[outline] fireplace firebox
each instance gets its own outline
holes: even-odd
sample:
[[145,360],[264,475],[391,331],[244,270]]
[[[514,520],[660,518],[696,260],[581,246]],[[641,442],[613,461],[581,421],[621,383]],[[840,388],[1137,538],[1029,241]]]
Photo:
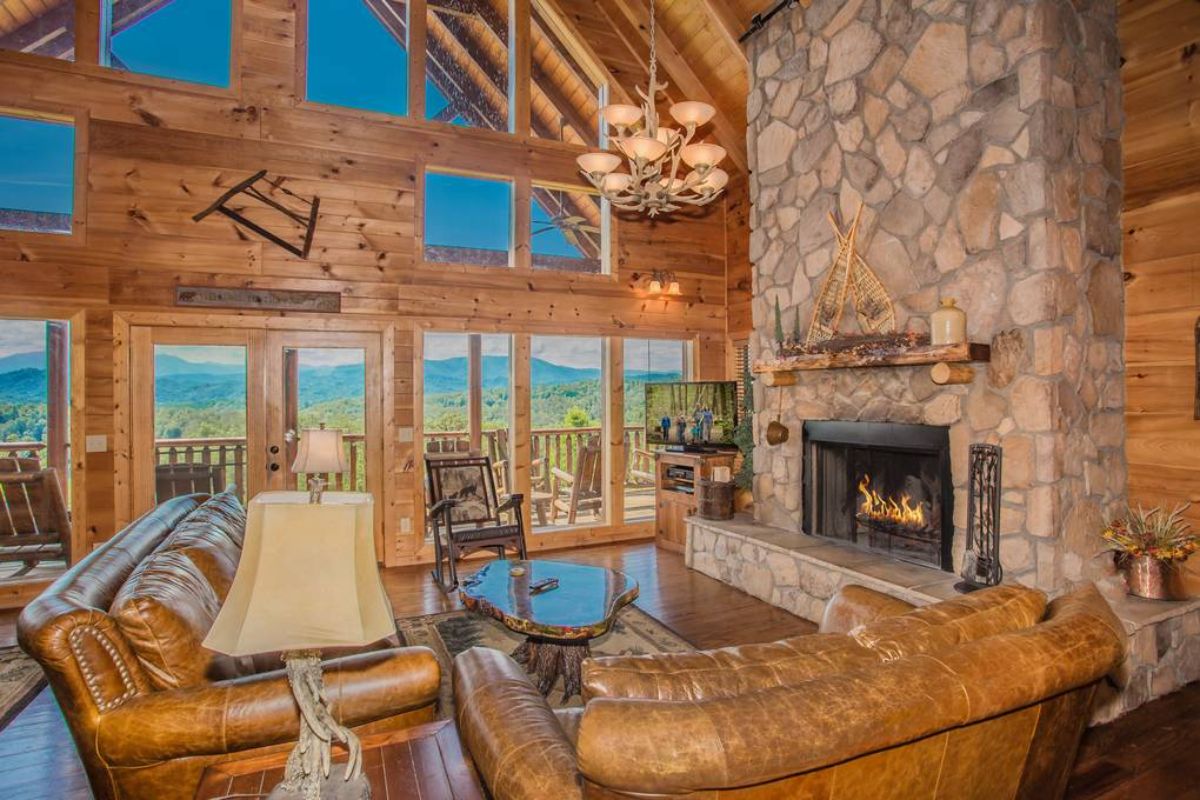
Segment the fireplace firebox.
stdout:
[[948,427],[890,423],[833,421],[808,421],[803,427],[803,530],[808,534],[848,541],[865,550],[950,571],[953,529],[953,498]]

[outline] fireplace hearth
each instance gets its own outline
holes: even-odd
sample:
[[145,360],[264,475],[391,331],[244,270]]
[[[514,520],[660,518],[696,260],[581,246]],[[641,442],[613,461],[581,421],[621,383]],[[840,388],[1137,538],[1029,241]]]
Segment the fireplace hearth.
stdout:
[[947,427],[874,422],[806,421],[803,430],[803,529],[806,534],[848,541],[865,550],[950,571],[953,530],[953,488],[950,468],[949,431]]

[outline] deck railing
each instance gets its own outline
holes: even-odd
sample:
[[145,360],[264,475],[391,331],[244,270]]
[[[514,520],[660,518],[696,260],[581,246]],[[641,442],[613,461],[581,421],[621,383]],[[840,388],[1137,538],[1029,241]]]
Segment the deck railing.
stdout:
[[[222,477],[221,484],[245,488],[248,463],[246,439],[241,437],[156,439],[156,465],[195,465],[209,468]],[[573,474],[582,450],[591,441],[599,439],[603,430],[599,427],[538,429],[533,431],[532,457],[539,465],[538,476],[548,475],[552,466]],[[349,468],[348,473],[325,476],[333,490],[366,491],[366,442],[363,434],[347,434],[344,438]],[[626,426],[624,431],[627,483],[638,483],[632,472],[649,470],[641,453],[645,446],[645,430],[640,426]],[[465,451],[470,449],[470,436],[464,431],[427,432],[424,437],[426,450],[437,452]],[[495,461],[507,460],[510,456],[508,430],[490,430],[482,432],[481,449]],[[0,452],[9,455],[40,455],[46,444],[35,442],[0,443]],[[281,464],[287,470],[290,464]]]
[[0,442],[0,457],[19,457],[24,458],[35,457],[44,462],[46,457],[45,453],[48,443],[33,441],[16,441],[14,442]]

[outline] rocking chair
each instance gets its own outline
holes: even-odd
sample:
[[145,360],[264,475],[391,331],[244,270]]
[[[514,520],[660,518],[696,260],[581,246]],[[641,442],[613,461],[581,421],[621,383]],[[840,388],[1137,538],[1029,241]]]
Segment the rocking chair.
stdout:
[[522,560],[527,556],[522,515],[523,496],[519,493],[507,495],[501,503],[497,499],[493,468],[490,457],[475,455],[425,455],[429,507],[428,517],[432,524],[436,559],[433,575],[440,588],[447,594],[458,587],[456,561],[475,550],[495,550],[499,558],[506,558],[507,548],[514,548]]
[[551,469],[552,485],[551,525],[556,523],[560,512],[567,513],[567,525],[575,525],[579,511],[590,511],[598,517],[602,514],[603,492],[603,468],[599,444],[593,439],[580,449],[575,472],[571,473],[556,467]]

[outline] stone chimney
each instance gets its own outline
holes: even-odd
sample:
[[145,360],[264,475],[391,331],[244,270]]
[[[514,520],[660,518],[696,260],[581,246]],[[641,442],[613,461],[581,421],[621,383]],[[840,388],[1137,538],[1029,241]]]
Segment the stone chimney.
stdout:
[[[959,565],[966,522],[966,451],[970,442],[995,442],[1003,448],[1002,560],[1007,575],[1052,591],[1101,569],[1097,536],[1103,517],[1121,506],[1126,490],[1123,413],[1123,297],[1120,246],[1122,108],[1115,0],[818,0],[780,14],[752,42],[748,141],[751,163],[754,357],[769,358],[774,345],[774,304],[783,308],[784,327],[805,326],[835,251],[830,211],[847,223],[864,203],[859,249],[895,302],[899,329],[925,330],[940,297],[954,297],[967,312],[970,339],[992,344],[992,362],[978,367],[973,384],[941,387],[931,382],[927,366],[802,372],[794,388],[757,387],[756,514],[764,522],[797,530],[800,525],[801,425],[806,418],[913,422],[950,426],[956,503],[955,568]],[[762,436],[777,412],[793,434],[788,443],[772,448]],[[854,313],[846,311],[844,330],[854,334]]]

